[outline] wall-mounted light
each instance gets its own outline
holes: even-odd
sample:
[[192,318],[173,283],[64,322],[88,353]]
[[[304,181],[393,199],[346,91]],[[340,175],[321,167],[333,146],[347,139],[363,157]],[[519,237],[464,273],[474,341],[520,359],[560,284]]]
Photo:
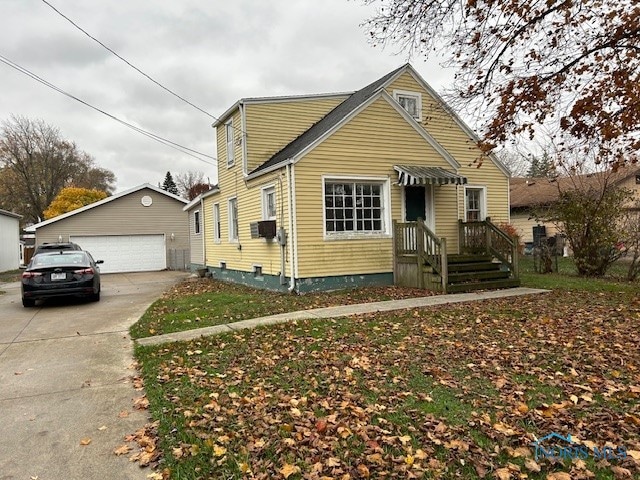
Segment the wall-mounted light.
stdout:
[[175,240],[175,235],[176,234],[172,233],[170,235],[170,240],[173,241]]
[[59,235],[58,238],[58,242],[61,243],[62,243],[63,239],[62,235]]

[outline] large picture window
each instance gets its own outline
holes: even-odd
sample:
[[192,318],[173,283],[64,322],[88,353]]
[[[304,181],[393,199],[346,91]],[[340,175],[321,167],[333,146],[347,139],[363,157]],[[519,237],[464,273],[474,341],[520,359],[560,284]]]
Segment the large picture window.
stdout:
[[384,205],[384,182],[344,181],[325,180],[324,198],[325,220],[325,230],[327,234],[352,233],[386,233]]

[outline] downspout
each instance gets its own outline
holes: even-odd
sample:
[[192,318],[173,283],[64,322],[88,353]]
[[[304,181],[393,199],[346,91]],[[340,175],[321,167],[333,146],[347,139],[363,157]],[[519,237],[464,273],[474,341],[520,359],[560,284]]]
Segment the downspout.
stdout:
[[288,288],[289,293],[293,292],[295,288],[294,256],[293,239],[293,212],[292,197],[293,193],[292,184],[291,165],[287,163],[286,168],[288,192],[288,200],[289,228],[291,240],[289,247],[290,279],[290,284]]
[[291,177],[292,207],[293,212],[292,237],[292,241],[293,257],[294,261],[293,266],[294,277],[299,279],[298,252],[297,222],[297,211],[296,188],[295,163],[291,162]]
[[205,218],[204,203],[204,199],[201,194],[200,203],[201,220],[202,243],[202,260],[203,268],[207,269],[206,260],[206,241],[205,224],[206,226]]

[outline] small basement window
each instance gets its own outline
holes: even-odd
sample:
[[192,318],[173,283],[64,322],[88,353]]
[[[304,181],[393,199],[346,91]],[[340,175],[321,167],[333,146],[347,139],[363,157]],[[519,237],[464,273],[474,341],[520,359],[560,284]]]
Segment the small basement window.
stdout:
[[227,269],[227,265],[225,261],[220,261],[219,265],[221,270],[225,270]]
[[262,270],[262,266],[260,265],[254,265],[253,267],[253,271],[254,277],[262,277],[263,275]]

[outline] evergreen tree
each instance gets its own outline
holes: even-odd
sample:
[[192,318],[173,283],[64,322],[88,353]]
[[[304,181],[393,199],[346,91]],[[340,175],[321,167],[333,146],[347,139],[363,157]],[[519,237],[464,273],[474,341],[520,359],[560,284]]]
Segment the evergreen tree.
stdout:
[[161,188],[166,191],[175,195],[178,195],[178,188],[174,180],[170,171],[167,171],[163,184]]
[[529,168],[527,172],[527,177],[537,178],[546,177],[552,177],[556,175],[556,170],[554,165],[548,153],[546,152],[540,157],[533,157],[530,164]]

